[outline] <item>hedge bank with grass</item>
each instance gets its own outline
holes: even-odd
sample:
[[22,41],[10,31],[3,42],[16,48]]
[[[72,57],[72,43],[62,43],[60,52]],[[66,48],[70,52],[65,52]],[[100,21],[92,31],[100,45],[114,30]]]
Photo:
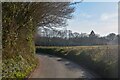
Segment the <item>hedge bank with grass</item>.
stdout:
[[33,20],[32,22],[31,17],[27,16],[28,19],[24,19],[24,14],[21,14],[21,12],[25,12],[24,9],[25,3],[13,3],[7,2],[9,3],[2,3],[2,78],[26,78],[30,73],[36,66],[37,64],[37,60],[35,56],[35,52],[34,37],[33,37],[35,33],[35,27],[33,25]]

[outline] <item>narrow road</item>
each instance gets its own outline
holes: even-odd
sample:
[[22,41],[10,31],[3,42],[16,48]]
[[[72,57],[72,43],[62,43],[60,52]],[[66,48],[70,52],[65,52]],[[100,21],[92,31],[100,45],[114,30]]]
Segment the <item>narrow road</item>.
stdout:
[[42,54],[37,54],[37,56],[39,60],[40,63],[38,64],[40,64],[35,71],[31,74],[30,78],[96,78],[94,74],[89,72],[89,71],[81,67],[81,66],[74,63],[65,59],[60,58],[55,56]]

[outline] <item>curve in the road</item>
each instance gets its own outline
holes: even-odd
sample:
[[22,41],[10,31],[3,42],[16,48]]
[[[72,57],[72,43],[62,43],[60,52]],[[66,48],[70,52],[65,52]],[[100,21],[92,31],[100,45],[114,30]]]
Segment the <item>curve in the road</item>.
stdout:
[[96,76],[94,74],[83,68],[81,66],[74,63],[65,59],[64,59],[54,56],[42,54],[37,54],[37,56],[39,60],[40,63],[38,64],[40,64],[35,71],[31,74],[30,78],[96,78]]

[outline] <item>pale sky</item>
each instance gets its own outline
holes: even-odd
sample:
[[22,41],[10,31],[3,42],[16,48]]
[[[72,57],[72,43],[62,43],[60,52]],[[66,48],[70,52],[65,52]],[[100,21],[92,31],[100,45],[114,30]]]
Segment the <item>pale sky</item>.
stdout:
[[74,17],[72,18],[74,19],[68,20],[68,24],[67,29],[69,29],[73,31],[73,32],[84,33],[90,33],[92,29],[93,31],[94,29],[95,33],[102,35],[100,36],[108,35],[110,33],[118,33],[118,2],[83,2],[83,3],[75,5],[76,10],[75,11],[73,14]]

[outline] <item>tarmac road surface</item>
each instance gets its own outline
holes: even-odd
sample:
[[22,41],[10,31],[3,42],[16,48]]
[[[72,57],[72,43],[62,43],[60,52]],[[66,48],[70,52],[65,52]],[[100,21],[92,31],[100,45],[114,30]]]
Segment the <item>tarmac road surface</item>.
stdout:
[[81,65],[75,64],[75,63],[65,59],[58,57],[50,55],[41,54],[37,54],[37,56],[39,60],[39,66],[34,70],[36,71],[32,72],[30,78],[90,78],[88,79],[92,78],[96,78],[99,76],[97,76],[93,73],[87,70],[80,66]]

